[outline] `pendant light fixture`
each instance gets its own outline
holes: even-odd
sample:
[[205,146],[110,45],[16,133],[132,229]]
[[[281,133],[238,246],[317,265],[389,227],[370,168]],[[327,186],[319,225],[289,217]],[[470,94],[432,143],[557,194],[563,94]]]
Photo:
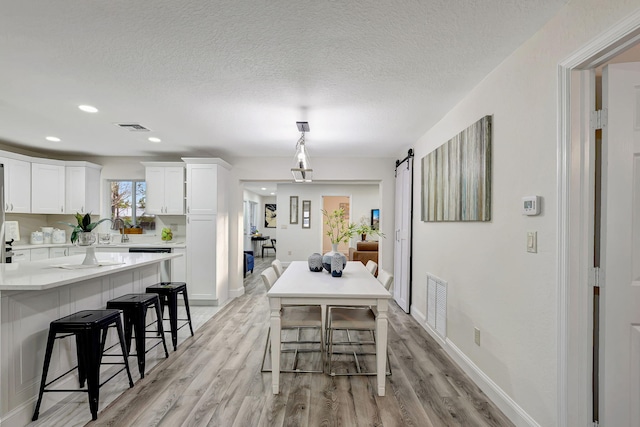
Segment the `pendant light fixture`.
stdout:
[[310,128],[308,122],[296,122],[298,130],[301,132],[301,136],[296,144],[296,152],[294,158],[294,164],[291,169],[295,182],[311,182],[313,170],[312,171],[309,158],[305,143],[305,132],[309,132]]

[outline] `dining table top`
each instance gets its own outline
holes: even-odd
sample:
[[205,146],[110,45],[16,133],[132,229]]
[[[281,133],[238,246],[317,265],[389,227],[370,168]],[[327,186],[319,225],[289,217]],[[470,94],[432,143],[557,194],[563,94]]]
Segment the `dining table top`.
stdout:
[[284,272],[267,293],[269,298],[352,298],[385,299],[391,298],[391,294],[384,287],[366,268],[360,261],[349,261],[342,273],[342,277],[334,277],[325,271],[317,272],[311,272],[306,261],[292,261]]

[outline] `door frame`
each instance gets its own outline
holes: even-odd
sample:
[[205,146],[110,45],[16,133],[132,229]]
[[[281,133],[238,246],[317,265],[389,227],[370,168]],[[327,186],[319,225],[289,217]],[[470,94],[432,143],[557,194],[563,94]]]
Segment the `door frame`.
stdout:
[[592,292],[590,273],[593,233],[593,224],[594,141],[590,130],[589,117],[595,100],[594,70],[627,48],[640,42],[640,10],[639,9],[558,64],[558,143],[557,147],[558,207],[557,228],[558,232],[557,249],[557,311],[558,331],[557,335],[558,395],[557,415],[558,425],[592,426],[591,400]]

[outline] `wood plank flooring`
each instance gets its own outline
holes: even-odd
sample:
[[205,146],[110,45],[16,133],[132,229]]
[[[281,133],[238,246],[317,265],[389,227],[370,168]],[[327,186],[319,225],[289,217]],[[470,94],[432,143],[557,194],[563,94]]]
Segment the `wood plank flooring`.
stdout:
[[[513,425],[450,359],[434,340],[409,316],[392,303],[389,318],[389,361],[393,374],[387,377],[387,397],[377,397],[375,377],[356,376],[332,377],[322,374],[282,373],[280,395],[271,394],[271,374],[261,372],[262,356],[269,324],[268,303],[259,273],[273,258],[256,258],[256,269],[245,281],[246,294],[225,306],[197,331],[195,336],[186,338],[166,360],[162,358],[130,389],[120,385],[125,391],[105,408],[101,403],[98,421],[91,421],[87,401],[84,414],[70,419],[63,409],[42,416],[39,425],[79,425],[96,426],[419,426],[509,426]],[[299,364],[314,363],[318,355],[307,353],[300,356]],[[338,363],[349,369],[350,359],[346,357]]]

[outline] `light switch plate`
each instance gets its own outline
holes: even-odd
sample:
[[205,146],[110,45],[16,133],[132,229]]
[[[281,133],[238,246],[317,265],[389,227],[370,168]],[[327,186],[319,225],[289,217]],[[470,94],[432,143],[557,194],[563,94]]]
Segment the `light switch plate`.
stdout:
[[537,232],[533,231],[529,231],[531,232],[527,232],[527,252],[532,253],[537,253]]

